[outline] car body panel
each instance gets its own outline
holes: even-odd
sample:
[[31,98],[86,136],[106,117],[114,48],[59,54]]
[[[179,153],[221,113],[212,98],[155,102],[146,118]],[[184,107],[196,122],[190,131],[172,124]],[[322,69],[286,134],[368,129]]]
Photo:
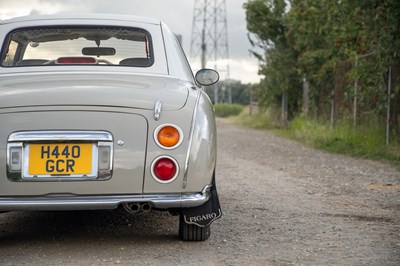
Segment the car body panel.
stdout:
[[214,116],[213,118],[214,109],[206,93],[202,91],[199,96],[196,113],[194,113],[193,122],[192,137],[191,135],[192,142],[187,156],[188,160],[187,171],[185,179],[186,189],[191,190],[195,190],[205,182],[211,183],[216,164],[217,149],[216,136],[216,126]]
[[[0,38],[4,48],[6,35],[15,29],[39,26],[57,26],[70,25],[132,27],[142,29],[150,34],[153,45],[154,63],[148,67],[126,67],[111,65],[56,65],[9,67],[0,66],[0,211],[21,210],[101,209],[116,208],[120,203],[135,202],[147,202],[156,208],[164,209],[185,208],[202,205],[210,198],[210,189],[213,184],[216,156],[216,129],[213,108],[206,94],[195,82],[183,51],[170,30],[163,24],[156,20],[121,16],[83,15],[61,15],[55,16],[27,17],[0,22]],[[8,154],[9,137],[14,133],[27,131],[40,132],[81,132],[90,131],[108,132],[112,135],[113,159],[113,174],[108,180],[76,180],[70,181],[65,177],[54,176],[54,180],[38,180],[10,179],[8,175],[10,158]],[[170,183],[159,182],[152,173],[152,165],[155,160],[164,156],[172,157],[176,162],[178,169],[177,177]],[[155,130],[161,125],[174,125],[182,131],[180,146],[170,149],[161,147],[154,137]],[[31,142],[25,142],[21,147],[25,148]],[[41,143],[38,139],[31,143]]]
[[[80,181],[58,182],[56,177],[54,182],[43,182],[36,181],[24,182],[13,182],[3,176],[0,180],[0,195],[10,195],[14,196],[29,195],[63,194],[111,194],[142,193],[143,176],[147,135],[147,123],[144,117],[139,115],[122,113],[110,112],[54,111],[49,111],[31,112],[27,113],[23,112],[19,112],[4,114],[0,114],[0,121],[2,122],[0,140],[1,145],[0,152],[0,161],[6,162],[6,145],[8,136],[8,132],[31,131],[39,131],[50,128],[66,131],[79,129],[80,130],[96,130],[101,129],[112,133],[114,140],[124,140],[125,143],[123,147],[115,145],[114,158],[114,171],[111,179],[104,181]],[[6,166],[3,162],[0,167],[0,173],[6,173]],[[136,135],[129,134],[134,131]],[[64,119],[67,118],[73,117],[73,119]]]
[[[166,111],[173,110],[179,110],[185,105],[188,95],[188,89],[185,84],[177,79],[167,78],[159,76],[149,78],[148,76],[142,75],[123,73],[92,73],[88,72],[68,73],[45,73],[25,74],[9,74],[0,76],[0,109],[10,107],[43,106],[50,105],[63,106],[71,104],[85,106],[113,106],[152,110],[154,107],[154,99],[155,97],[164,103],[162,109]],[[133,93],[136,97],[130,97]],[[95,79],[96,85],[92,84]]]

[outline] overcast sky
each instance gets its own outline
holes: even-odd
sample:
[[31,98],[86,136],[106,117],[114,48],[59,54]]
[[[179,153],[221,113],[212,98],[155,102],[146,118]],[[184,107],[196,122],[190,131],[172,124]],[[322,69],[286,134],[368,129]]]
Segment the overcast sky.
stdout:
[[[188,57],[190,57],[190,45],[193,16],[194,0],[117,0],[0,0],[0,19],[2,20],[18,16],[33,14],[51,14],[63,12],[90,13],[101,13],[124,14],[147,16],[153,17],[161,20],[167,24],[174,33],[182,35],[183,39],[183,47]],[[256,59],[250,55],[249,50],[251,47],[247,39],[247,34],[245,16],[245,12],[242,6],[248,0],[226,0],[228,28],[230,78],[240,80],[245,83],[259,82],[259,76],[257,75],[258,63]]]

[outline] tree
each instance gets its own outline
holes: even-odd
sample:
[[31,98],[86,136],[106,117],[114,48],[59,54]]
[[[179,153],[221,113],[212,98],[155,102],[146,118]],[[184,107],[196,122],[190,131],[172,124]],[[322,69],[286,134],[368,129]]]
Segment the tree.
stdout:
[[[400,133],[398,120],[400,100],[400,0],[345,0],[331,1],[309,0],[251,0],[245,5],[250,41],[255,48],[254,54],[261,60],[260,72],[265,78],[260,82],[258,99],[263,108],[278,104],[280,100],[285,98],[285,94],[289,95],[288,113],[294,115],[299,114],[300,85],[301,81],[307,81],[311,99],[310,106],[318,118],[327,119],[330,113],[333,121],[347,118],[351,112],[358,114],[359,119],[371,120],[371,114],[384,118],[390,100],[390,125],[393,135],[400,140]],[[389,83],[388,69],[391,69],[390,89],[392,93],[386,94]],[[357,107],[358,113],[353,107]]]
[[264,50],[264,54],[259,54],[256,50],[252,53],[262,61],[259,72],[265,77],[261,82],[257,94],[257,98],[262,108],[272,105],[278,106],[280,102],[282,106],[281,119],[282,123],[286,124],[287,118],[298,112],[299,94],[301,90],[300,78],[295,67],[287,67],[294,66],[297,62],[297,53],[289,43],[286,35],[287,31],[287,25],[285,19],[287,5],[284,0],[272,0],[268,1],[258,0],[253,0],[244,5],[246,10],[247,26],[248,30],[253,34],[248,36],[253,45]]

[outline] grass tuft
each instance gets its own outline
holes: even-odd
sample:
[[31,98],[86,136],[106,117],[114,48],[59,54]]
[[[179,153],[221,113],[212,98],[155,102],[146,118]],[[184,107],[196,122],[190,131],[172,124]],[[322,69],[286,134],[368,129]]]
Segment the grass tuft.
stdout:
[[240,114],[243,110],[244,107],[242,105],[234,104],[216,104],[215,106],[214,104],[215,111],[215,115],[218,117],[223,117],[236,116]]
[[274,134],[296,140],[312,147],[335,153],[344,154],[368,159],[385,160],[389,161],[400,167],[400,145],[395,143],[388,145],[385,142],[385,130],[374,125],[366,125],[355,128],[349,123],[343,122],[339,124],[334,128],[327,124],[319,122],[315,120],[300,117],[293,119],[288,128],[280,128],[271,121],[266,114],[260,114],[250,117],[247,112],[242,112],[235,120],[247,126],[259,129],[265,129]]

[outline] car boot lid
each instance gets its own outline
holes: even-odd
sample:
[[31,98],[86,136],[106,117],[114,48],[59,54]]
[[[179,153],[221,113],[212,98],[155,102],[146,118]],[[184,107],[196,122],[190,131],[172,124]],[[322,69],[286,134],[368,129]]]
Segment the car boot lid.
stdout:
[[161,75],[150,77],[146,75],[118,73],[103,75],[100,73],[75,73],[61,73],[41,74],[37,73],[18,75],[4,75],[0,76],[0,108],[47,106],[50,105],[67,106],[106,106],[145,109],[151,110],[154,109],[154,104],[157,100],[162,102],[163,111],[176,110],[180,109],[185,105],[189,92],[185,82],[173,77]]

